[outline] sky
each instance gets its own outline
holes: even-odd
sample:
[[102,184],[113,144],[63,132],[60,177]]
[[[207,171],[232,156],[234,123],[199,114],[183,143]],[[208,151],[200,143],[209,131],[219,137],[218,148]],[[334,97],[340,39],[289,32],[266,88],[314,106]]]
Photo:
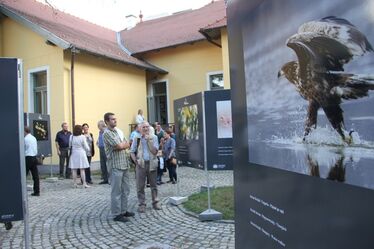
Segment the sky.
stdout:
[[58,9],[94,23],[111,29],[116,31],[123,30],[128,24],[125,17],[129,15],[139,16],[141,10],[143,15],[143,20],[150,19],[188,9],[197,9],[211,2],[213,0],[37,0],[40,2],[49,2],[54,7]]

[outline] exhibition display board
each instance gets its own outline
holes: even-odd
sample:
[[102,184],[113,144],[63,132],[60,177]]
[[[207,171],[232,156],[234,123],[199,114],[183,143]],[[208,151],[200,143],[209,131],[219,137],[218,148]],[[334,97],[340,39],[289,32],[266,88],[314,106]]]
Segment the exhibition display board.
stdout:
[[21,64],[18,59],[4,58],[0,58],[0,98],[1,102],[0,109],[3,119],[0,125],[2,132],[1,136],[2,140],[0,152],[0,199],[0,222],[22,220],[24,217],[24,207],[23,197],[26,191],[25,180],[24,142],[23,117],[23,92],[21,82],[21,74],[22,76]]
[[48,157],[52,156],[51,138],[50,127],[50,116],[46,114],[32,113],[25,113],[25,124],[30,127],[31,133],[37,140],[38,150],[38,154],[43,156]]
[[204,143],[203,134],[204,130],[203,123],[203,112],[202,93],[196,93],[196,94],[175,100],[174,101],[174,114],[175,126],[176,142],[177,146],[176,151],[178,159],[182,165],[203,169],[204,169]]
[[[232,170],[232,124],[231,105],[230,90],[218,90],[216,91],[206,91],[181,98],[174,101],[175,119],[175,126],[177,150],[178,159],[183,165],[203,169],[206,160],[208,170]],[[206,148],[204,148],[204,136],[206,136]],[[204,149],[206,149],[206,158],[204,158]]]
[[373,2],[368,0],[319,0],[315,1],[299,0],[251,0],[228,1],[227,7],[231,82],[233,121],[234,173],[235,192],[236,248],[373,248],[374,240],[372,234],[374,199],[374,100],[374,61]]
[[230,90],[219,90],[215,91],[205,91],[204,94],[205,122],[205,131],[207,139],[207,164],[208,170],[232,170],[233,168],[232,162],[233,158],[232,141],[232,125],[231,102]]

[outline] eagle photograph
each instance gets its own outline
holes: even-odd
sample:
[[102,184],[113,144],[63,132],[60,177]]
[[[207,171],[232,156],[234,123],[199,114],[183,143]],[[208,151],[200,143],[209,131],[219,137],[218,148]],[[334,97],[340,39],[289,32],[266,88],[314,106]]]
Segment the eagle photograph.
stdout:
[[338,133],[344,142],[351,143],[352,139],[347,139],[344,124],[343,111],[340,107],[342,100],[356,99],[368,96],[368,90],[374,90],[374,79],[369,76],[360,76],[353,73],[343,73],[345,64],[349,63],[355,57],[361,56],[368,52],[373,52],[373,48],[365,36],[355,26],[345,19],[331,16],[315,21],[307,22],[299,27],[298,32],[290,37],[285,44],[297,54],[297,60],[288,62],[284,64],[279,72],[278,76],[284,75],[290,83],[294,85],[301,96],[308,101],[307,118],[304,136],[308,135],[312,128],[316,128],[317,120],[317,111],[321,107],[332,126]]
[[318,177],[332,179],[331,174],[338,164],[344,175],[340,177],[345,183],[374,189],[374,166],[374,8],[374,1],[364,0],[334,0],[328,1],[286,0],[282,1],[267,0],[258,5],[258,11],[248,17],[248,25],[242,29],[246,84],[249,156],[248,160],[253,163],[269,166],[312,176],[316,176],[315,169],[318,164]]

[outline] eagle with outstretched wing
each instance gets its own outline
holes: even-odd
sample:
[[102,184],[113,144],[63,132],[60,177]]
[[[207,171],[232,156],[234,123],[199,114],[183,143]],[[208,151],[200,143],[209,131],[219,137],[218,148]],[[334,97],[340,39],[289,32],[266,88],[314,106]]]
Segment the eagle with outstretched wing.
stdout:
[[288,38],[286,45],[295,51],[297,57],[297,61],[291,61],[283,65],[277,76],[279,77],[283,75],[294,85],[301,96],[309,102],[305,127],[304,138],[309,134],[312,128],[316,128],[318,108],[322,108],[332,126],[340,135],[344,141],[348,141],[345,134],[343,112],[340,106],[342,99],[356,99],[368,96],[368,90],[374,90],[374,77],[344,73],[344,65],[356,58],[363,55],[368,52],[373,52],[373,48],[364,34],[359,31],[356,27],[347,20],[333,16],[329,16],[317,21],[307,22],[300,26],[297,33]]

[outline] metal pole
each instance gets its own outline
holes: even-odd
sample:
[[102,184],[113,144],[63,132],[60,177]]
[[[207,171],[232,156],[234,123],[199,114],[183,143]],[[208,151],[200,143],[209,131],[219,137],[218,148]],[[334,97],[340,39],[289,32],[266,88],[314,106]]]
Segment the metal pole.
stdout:
[[212,209],[211,208],[211,203],[210,188],[209,173],[208,174],[207,164],[205,164],[205,168],[207,180],[207,184],[208,200],[208,210]]
[[[27,196],[24,196],[23,204],[24,206],[24,233],[25,245],[25,249],[29,249],[30,247],[30,241],[29,224],[29,216],[28,205]],[[25,195],[27,195],[27,190],[26,188],[26,192]],[[27,188],[27,186],[25,187]]]
[[74,47],[71,50],[71,68],[70,72],[71,82],[71,94],[72,112],[72,127],[76,126],[75,125],[75,92],[74,77],[74,73],[75,55],[76,51]]
[[52,178],[53,177],[52,166],[52,156],[50,156],[50,177]]
[[27,196],[26,168],[25,164],[24,141],[24,112],[23,108],[24,104],[23,93],[23,76],[22,78],[23,71],[22,64],[22,60],[18,59],[18,101],[19,105],[18,109],[19,139],[20,165],[21,175],[22,199],[23,210],[24,220],[24,248],[29,249],[30,247],[29,221],[29,216]]
[[177,183],[176,181],[177,185],[177,195],[178,197],[181,196],[180,193],[180,178],[178,173],[178,169],[179,167],[177,162],[176,167]]
[[205,103],[204,92],[202,92],[202,103],[203,121],[203,132],[204,150],[204,166],[207,180],[207,184],[208,202],[208,210],[212,209],[211,208],[210,188],[210,184],[209,177],[207,161],[207,142],[206,131],[206,127],[205,108]]

